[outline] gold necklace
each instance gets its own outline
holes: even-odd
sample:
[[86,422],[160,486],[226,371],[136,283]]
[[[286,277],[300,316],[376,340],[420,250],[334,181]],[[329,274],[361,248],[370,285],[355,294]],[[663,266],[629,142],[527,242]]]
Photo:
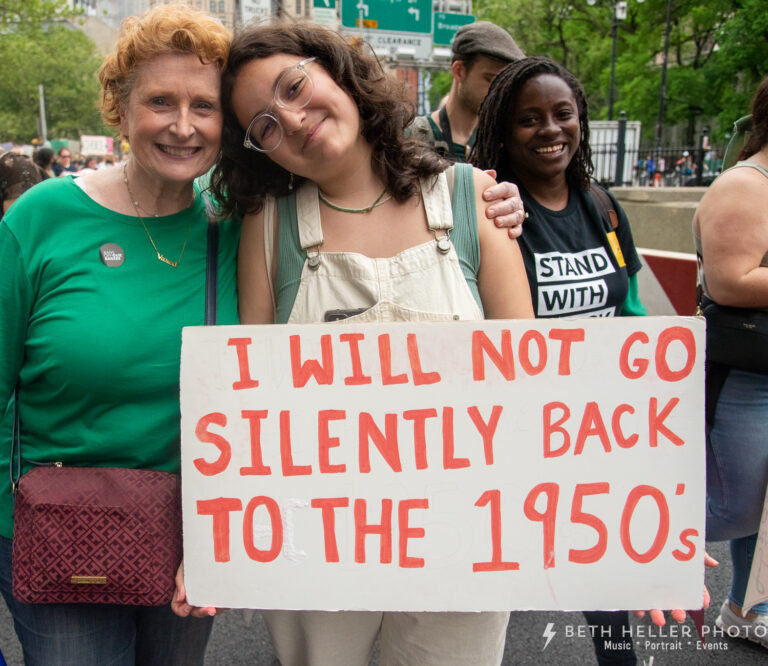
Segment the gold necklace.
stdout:
[[[151,244],[157,255],[157,259],[173,268],[177,268],[183,256],[187,243],[189,234],[190,224],[188,221],[185,239],[178,258],[175,262],[170,260],[161,253],[157,247],[140,213],[140,204],[131,191],[127,175],[127,161],[123,165],[123,179],[130,199],[134,207],[136,214],[140,221]],[[160,217],[156,212],[153,217]]]

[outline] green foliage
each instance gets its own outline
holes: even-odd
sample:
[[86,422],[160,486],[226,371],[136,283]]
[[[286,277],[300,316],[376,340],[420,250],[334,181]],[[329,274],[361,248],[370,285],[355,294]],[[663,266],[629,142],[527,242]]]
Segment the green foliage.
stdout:
[[[629,118],[642,121],[645,140],[653,139],[658,117],[667,5],[671,5],[669,50],[664,113],[664,126],[680,125],[685,128],[688,139],[692,142],[696,122],[711,123],[715,140],[721,139],[731,128],[733,121],[747,112],[750,99],[758,83],[768,72],[768,2],[763,0],[664,0],[627,0],[627,19],[617,22],[614,118],[625,109]],[[598,0],[592,7],[584,0],[476,0],[475,12],[479,19],[490,20],[507,29],[527,54],[549,56],[565,65],[578,76],[584,85],[593,119],[608,117],[614,0]]]
[[436,72],[431,75],[431,86],[428,93],[430,105],[430,108],[434,109],[438,108],[439,103],[444,96],[449,92],[452,82],[452,77],[450,72]]
[[80,31],[65,25],[56,25],[32,35],[26,31],[6,33],[0,41],[0,61],[3,65],[0,81],[0,126],[3,140],[27,142],[38,135],[37,123],[39,114],[38,85],[44,85],[48,137],[77,137],[81,134],[104,134],[105,130],[96,106],[100,89],[96,76],[100,61],[95,45]]
[[0,30],[4,33],[9,30],[18,31],[33,31],[39,29],[42,24],[72,18],[81,14],[82,10],[70,8],[64,0],[0,0]]

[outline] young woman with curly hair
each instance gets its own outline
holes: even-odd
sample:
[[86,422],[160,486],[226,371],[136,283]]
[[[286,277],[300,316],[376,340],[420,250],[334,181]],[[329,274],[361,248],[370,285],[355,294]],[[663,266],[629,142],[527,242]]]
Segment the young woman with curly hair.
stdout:
[[[376,58],[350,46],[336,33],[308,24],[281,24],[250,29],[234,40],[223,79],[225,126],[222,157],[211,182],[226,212],[245,214],[237,268],[241,323],[307,323],[340,320],[359,322],[410,321],[532,317],[530,298],[519,248],[486,217],[480,194],[492,179],[466,165],[452,169],[422,145],[405,138],[403,131],[413,116],[401,86],[383,73]],[[379,636],[383,663],[458,664],[498,664],[502,657],[508,613],[434,613],[283,611],[264,611],[281,664],[367,664],[375,641]]]

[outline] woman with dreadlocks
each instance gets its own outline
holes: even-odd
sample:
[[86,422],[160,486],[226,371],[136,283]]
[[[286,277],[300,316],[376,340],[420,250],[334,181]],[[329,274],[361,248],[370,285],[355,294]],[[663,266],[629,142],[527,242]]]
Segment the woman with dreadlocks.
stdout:
[[[496,169],[499,178],[517,184],[529,216],[519,241],[529,281],[536,317],[644,315],[646,311],[638,297],[636,275],[641,267],[626,215],[614,198],[593,181],[586,100],[580,82],[568,71],[547,57],[530,57],[510,64],[496,76],[481,108],[476,143],[469,162],[483,169]],[[598,664],[636,665],[627,611],[589,611],[583,614],[592,630]],[[616,642],[627,648],[618,650],[610,649]]]

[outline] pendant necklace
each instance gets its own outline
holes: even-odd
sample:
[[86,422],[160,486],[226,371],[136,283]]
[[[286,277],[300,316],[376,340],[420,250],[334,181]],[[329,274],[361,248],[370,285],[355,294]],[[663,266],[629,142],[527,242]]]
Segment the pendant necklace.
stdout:
[[362,214],[371,212],[376,207],[385,203],[391,199],[390,195],[384,197],[386,191],[386,187],[371,205],[361,208],[348,208],[337,205],[327,199],[320,189],[318,187],[318,194],[319,200],[329,207],[340,212],[355,214]]
[[[123,179],[130,199],[134,207],[136,214],[139,219],[150,242],[157,255],[158,260],[174,268],[177,268],[183,256],[187,244],[189,233],[190,223],[187,224],[187,229],[185,239],[178,258],[175,262],[169,259],[162,254],[157,247],[148,229],[140,212],[143,208],[133,194],[130,187],[127,175],[127,162],[123,164]],[[159,216],[156,212],[153,217],[158,218]],[[193,193],[193,201],[194,199],[194,191]]]

